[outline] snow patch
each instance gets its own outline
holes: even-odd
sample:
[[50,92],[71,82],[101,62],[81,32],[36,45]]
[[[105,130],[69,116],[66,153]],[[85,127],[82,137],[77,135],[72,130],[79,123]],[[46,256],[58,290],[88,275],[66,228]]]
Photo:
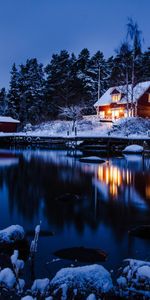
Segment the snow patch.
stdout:
[[[96,296],[94,294],[90,294],[86,299],[87,300],[96,300]],[[99,300],[101,300],[100,297]]]
[[20,299],[23,300],[34,300],[36,299],[31,296],[28,295]]
[[38,292],[42,294],[46,293],[49,288],[49,284],[50,282],[48,278],[43,278],[45,279],[36,279],[33,283],[32,287],[31,288],[32,292],[36,292],[36,293]]
[[103,293],[107,293],[111,291],[113,287],[111,276],[110,274],[103,266],[94,264],[94,265],[85,266],[81,267],[69,268],[64,268],[57,272],[57,273],[53,279],[51,280],[50,285],[54,290],[58,289],[61,286],[65,284],[65,288],[67,287],[72,290],[76,289],[81,293],[85,293],[89,296],[89,293],[94,291],[99,294]]
[[83,162],[90,162],[93,163],[91,162],[100,163],[104,163],[105,161],[105,160],[99,157],[95,156],[91,156],[87,157],[84,157],[80,158],[80,161]]
[[13,272],[10,268],[6,268],[1,271],[0,272],[0,284],[4,285],[9,288],[11,288],[9,289],[13,288],[16,283],[16,278]]
[[[127,265],[122,268],[122,269],[120,277],[117,279],[117,283],[119,287],[119,291],[120,295],[131,295],[131,293],[139,295],[142,295],[140,299],[150,299],[150,262],[137,260],[133,259],[127,259],[123,262]],[[144,296],[145,298],[142,297]]]
[[25,234],[23,227],[19,225],[12,225],[2,230],[0,230],[0,243],[4,242],[8,243],[12,243],[16,241],[21,240],[24,238]]
[[125,153],[142,153],[143,151],[143,147],[135,144],[131,145],[130,145],[126,147],[125,148],[123,151]]

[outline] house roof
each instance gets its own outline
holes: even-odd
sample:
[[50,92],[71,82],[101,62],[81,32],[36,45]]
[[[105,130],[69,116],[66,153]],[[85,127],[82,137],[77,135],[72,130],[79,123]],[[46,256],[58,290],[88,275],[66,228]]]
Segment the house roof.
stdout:
[[[99,99],[94,105],[94,107],[101,106],[106,106],[111,104],[112,102],[112,97],[111,95],[114,90],[118,90],[117,91],[122,94],[122,96],[120,100],[116,103],[125,104],[127,103],[127,86],[125,85],[120,85],[122,86],[117,86],[109,88]],[[135,86],[133,90],[134,102],[138,100],[146,91],[150,86],[150,81],[146,81],[148,82],[143,82],[139,83]],[[132,86],[130,83],[128,86],[128,101],[131,102],[131,96]]]
[[12,118],[13,117],[10,117],[0,116],[0,123],[19,123],[21,122],[17,120]]

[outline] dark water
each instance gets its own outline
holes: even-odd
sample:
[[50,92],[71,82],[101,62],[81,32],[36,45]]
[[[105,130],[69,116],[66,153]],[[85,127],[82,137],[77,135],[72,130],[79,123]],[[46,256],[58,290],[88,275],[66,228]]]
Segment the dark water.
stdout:
[[[42,221],[42,229],[47,230],[54,231],[55,235],[51,237],[40,237],[38,247],[38,251],[35,266],[35,276],[39,278],[52,276],[63,266],[68,266],[72,263],[76,265],[76,263],[65,260],[52,262],[54,251],[67,247],[80,246],[100,248],[108,253],[108,260],[102,264],[110,270],[115,270],[120,266],[123,259],[129,257],[141,259],[150,259],[150,241],[131,237],[128,237],[128,230],[136,225],[146,224],[150,224],[150,159],[136,156],[128,157],[111,158],[103,165],[80,163],[78,157],[74,157],[72,152],[60,151],[30,150],[18,151],[0,150],[0,228],[6,227],[12,224],[19,224],[23,226],[26,231],[34,229],[35,225]],[[58,201],[57,197],[66,193],[72,193],[80,196],[78,201],[66,202]],[[28,270],[25,270],[25,277],[27,277]]]

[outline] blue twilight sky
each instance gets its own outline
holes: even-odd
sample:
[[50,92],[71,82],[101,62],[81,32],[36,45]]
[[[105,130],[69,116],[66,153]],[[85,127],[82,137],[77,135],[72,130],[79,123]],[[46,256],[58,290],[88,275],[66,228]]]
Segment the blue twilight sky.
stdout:
[[9,74],[12,63],[16,62],[17,64],[24,63],[27,58],[37,57],[39,61],[45,64],[50,60],[52,53],[65,49],[71,52],[79,53],[82,48],[86,47],[93,53],[99,50],[103,51],[106,57],[113,55],[115,50],[123,39],[126,32],[127,17],[131,17],[138,22],[140,28],[143,32],[143,36],[145,41],[144,48],[150,47],[150,0],[0,0],[0,86],[1,88],[4,84],[7,88],[10,76]]

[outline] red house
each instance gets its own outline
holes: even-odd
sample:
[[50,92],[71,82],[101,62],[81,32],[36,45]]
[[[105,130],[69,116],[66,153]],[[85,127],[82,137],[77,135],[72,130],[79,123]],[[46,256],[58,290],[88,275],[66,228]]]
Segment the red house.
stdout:
[[17,130],[17,125],[21,122],[10,117],[0,116],[0,132],[16,132]]
[[[100,98],[94,105],[96,109],[97,113],[101,120],[112,120],[124,117],[131,116],[131,112],[132,86],[128,84],[128,87],[125,85],[121,86],[118,86],[109,88]],[[141,82],[135,85],[133,91],[133,115],[136,115],[140,117],[150,117],[150,81],[146,82]]]

